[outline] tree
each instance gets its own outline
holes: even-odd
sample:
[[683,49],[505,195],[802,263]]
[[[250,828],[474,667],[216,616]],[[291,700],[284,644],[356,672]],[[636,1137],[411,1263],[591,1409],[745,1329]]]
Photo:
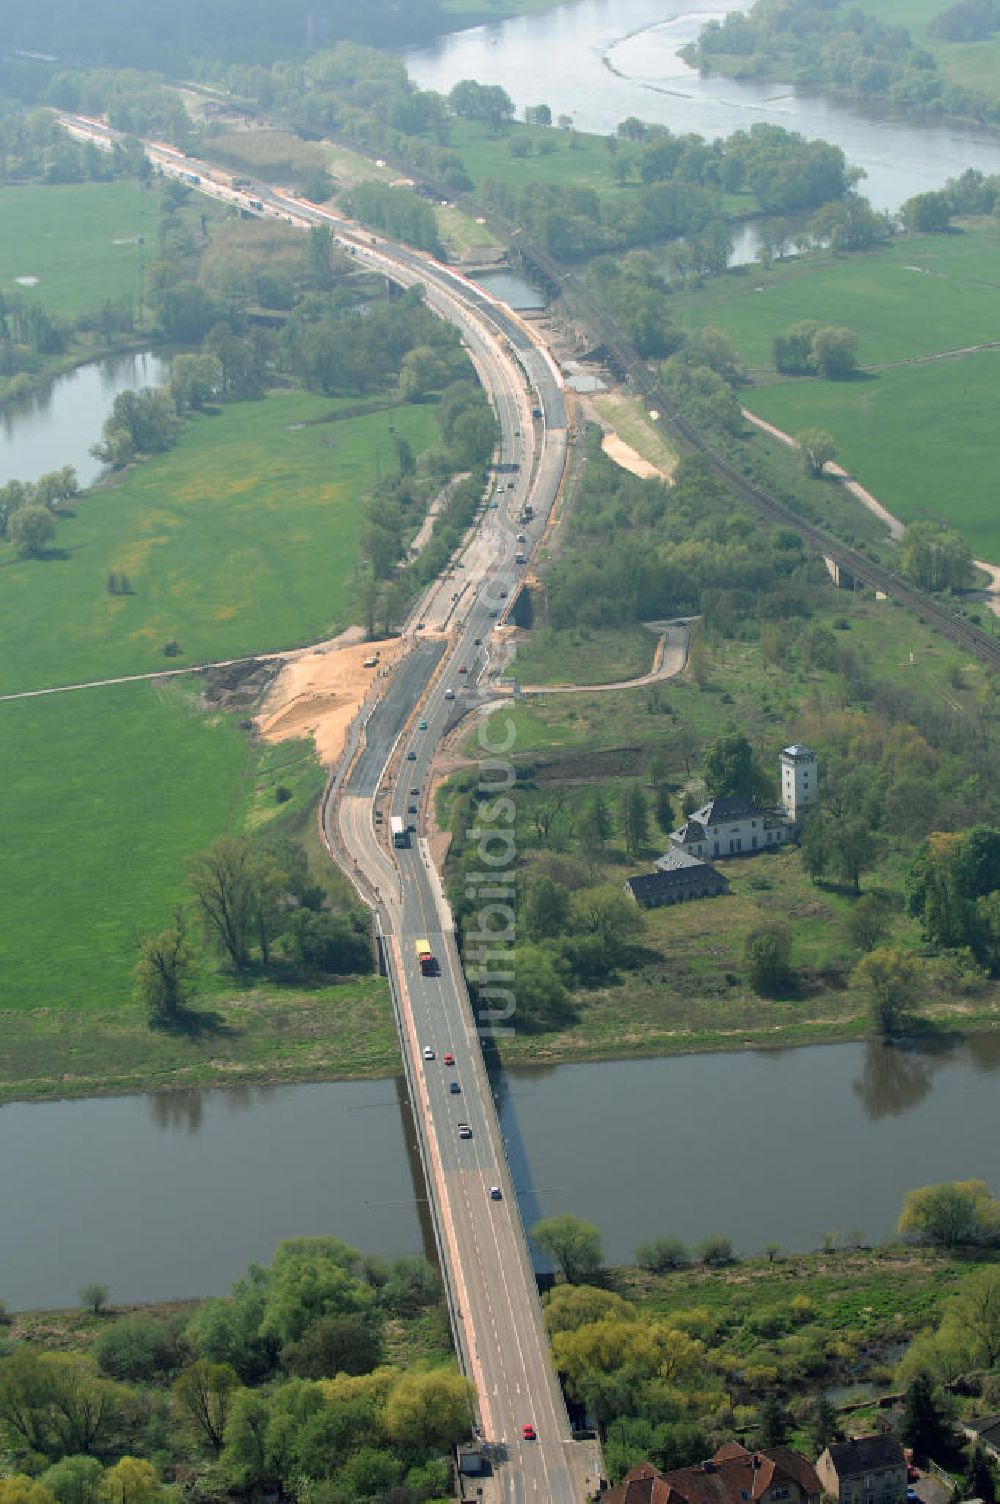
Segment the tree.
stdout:
[[941,1329],[946,1339],[952,1332],[961,1339],[965,1349],[967,1367],[991,1370],[1000,1365],[1000,1267],[992,1265],[976,1270],[963,1279],[957,1291],[946,1303]]
[[755,785],[755,773],[752,749],[748,740],[742,733],[734,732],[719,738],[709,750],[705,765],[705,780],[709,794],[713,797],[737,797],[748,800],[752,797]]
[[661,1273],[686,1266],[690,1261],[686,1247],[679,1238],[667,1236],[660,1236],[636,1247],[634,1256],[636,1263],[641,1267],[656,1273]]
[[811,347],[811,361],[818,374],[829,379],[844,379],[854,374],[857,366],[857,337],[850,329],[830,326],[818,329],[812,338]]
[[909,524],[904,531],[900,546],[901,571],[912,581],[931,592],[965,587],[971,578],[973,566],[972,551],[960,534],[943,523],[930,520],[921,520]]
[[288,1240],[280,1244],[272,1263],[266,1289],[264,1311],[260,1329],[262,1337],[273,1336],[284,1343],[300,1339],[312,1322],[328,1315],[364,1315],[372,1309],[375,1297],[371,1287],[354,1273],[359,1259],[358,1252],[337,1238],[315,1237]]
[[520,913],[521,920],[529,936],[535,940],[556,937],[565,932],[569,918],[570,896],[568,889],[544,875],[533,874],[527,885]]
[[[517,1026],[531,1031],[557,1028],[573,1016],[570,997],[551,951],[538,944],[517,945],[514,955],[514,965]],[[474,966],[469,973],[474,981],[476,973]]]
[[178,414],[188,410],[201,411],[208,402],[222,390],[222,366],[217,356],[210,354],[181,354],[174,357],[170,370],[170,389]]
[[834,867],[842,881],[849,883],[855,892],[860,892],[860,880],[864,871],[872,865],[875,859],[875,844],[867,823],[861,819],[840,819],[831,830],[832,859]]
[[562,1331],[572,1331],[599,1321],[611,1319],[618,1321],[635,1320],[637,1316],[636,1308],[615,1293],[586,1285],[557,1284],[546,1292],[543,1301],[543,1311],[546,1328],[550,1335]]
[[103,1467],[96,1457],[78,1455],[65,1457],[41,1474],[37,1481],[59,1504],[98,1504]]
[[11,1476],[0,1478],[0,1504],[54,1504],[54,1495],[38,1481],[22,1474],[16,1474]]
[[161,1319],[139,1312],[107,1325],[95,1345],[94,1355],[102,1372],[116,1379],[131,1382],[149,1382],[163,1377],[181,1366],[189,1357],[178,1322]]
[[110,1429],[120,1421],[119,1394],[115,1386],[97,1376],[90,1362],[75,1355],[59,1353],[42,1353],[21,1347],[0,1361],[0,1422],[24,1449],[55,1459],[66,1455],[88,1453],[98,1448]]
[[948,228],[951,217],[951,203],[947,192],[938,190],[924,192],[911,197],[902,204],[899,213],[905,229],[911,232],[939,232]]
[[809,816],[805,823],[799,845],[802,863],[814,883],[820,881],[830,864],[832,849],[831,835],[828,819],[822,811],[816,811]]
[[125,1455],[105,1473],[100,1492],[104,1504],[157,1504],[162,1494],[162,1488],[154,1467],[148,1461]]
[[7,534],[21,557],[39,558],[55,537],[55,523],[47,507],[31,503],[20,508],[11,514],[7,523]]
[[90,1311],[95,1315],[101,1314],[107,1305],[109,1297],[109,1288],[106,1284],[95,1283],[87,1283],[79,1289],[77,1293],[82,1306]]
[[600,1269],[602,1260],[601,1237],[597,1227],[569,1213],[563,1213],[537,1222],[532,1229],[531,1236],[541,1249],[553,1260],[564,1279],[569,1283],[582,1283]]
[[645,796],[637,783],[629,783],[623,788],[620,803],[621,825],[626,852],[629,857],[635,857],[648,840],[648,808]]
[[795,440],[802,452],[807,473],[816,477],[821,476],[827,463],[835,457],[836,446],[831,434],[817,428],[808,428],[795,435]]
[[545,103],[534,106],[526,106],[524,112],[526,124],[538,127],[548,127],[552,125],[552,116],[550,107]]
[[457,1441],[468,1434],[474,1390],[470,1382],[457,1373],[440,1369],[424,1372],[404,1373],[394,1384],[388,1395],[385,1411],[385,1424],[389,1437],[400,1446],[417,1453],[449,1449]]
[[744,958],[748,968],[751,984],[757,993],[769,993],[781,987],[788,980],[791,945],[791,936],[787,925],[779,921],[765,921],[747,934],[744,944]]
[[348,1315],[332,1315],[313,1322],[298,1341],[286,1344],[281,1353],[281,1362],[286,1371],[302,1378],[313,1379],[331,1377],[339,1373],[358,1375],[370,1372],[377,1367],[381,1356],[381,1340],[378,1324],[364,1317]]
[[914,1242],[950,1248],[995,1242],[1000,1232],[1000,1203],[990,1194],[983,1180],[971,1179],[966,1181],[936,1184],[912,1190],[906,1194],[897,1232]]
[[700,1240],[695,1246],[693,1252],[698,1262],[710,1267],[721,1267],[733,1262],[734,1257],[731,1239],[725,1236],[709,1235]]
[[194,957],[186,936],[186,930],[182,911],[178,910],[172,925],[157,934],[145,937],[140,943],[140,954],[133,973],[135,998],[146,1008],[151,1024],[174,1024],[181,1015],[191,995]]
[[900,1434],[903,1441],[914,1449],[915,1458],[928,1460],[947,1443],[950,1430],[942,1407],[936,1398],[930,1378],[925,1374],[917,1374],[906,1389]]
[[203,1436],[216,1451],[220,1451],[225,1437],[226,1424],[233,1393],[239,1386],[239,1378],[232,1366],[198,1360],[183,1371],[174,1382],[172,1391],[176,1408],[181,1417]]
[[612,833],[613,827],[606,803],[600,790],[595,790],[581,811],[577,823],[577,832],[584,851],[590,856],[596,856],[603,850]]
[[818,1396],[812,1408],[809,1424],[810,1437],[816,1454],[821,1453],[830,1442],[836,1439],[838,1432],[836,1410],[826,1394],[821,1392]]
[[864,952],[871,952],[884,937],[888,924],[891,911],[890,901],[884,893],[870,892],[858,899],[847,914],[845,923],[849,938],[855,947]]
[[920,964],[911,954],[898,947],[880,947],[872,950],[857,963],[851,980],[868,993],[872,1020],[877,1032],[885,1039],[899,1032],[907,1012],[915,999],[921,974]]
[[253,854],[248,841],[223,835],[189,864],[189,880],[206,929],[224,952],[237,972],[245,972],[250,965],[251,941],[258,910]]
[[787,1408],[778,1396],[772,1393],[768,1395],[759,1413],[758,1421],[762,1444],[767,1449],[786,1445],[791,1427],[791,1421]]
[[965,1480],[964,1496],[969,1499],[980,1499],[985,1504],[996,1504],[996,1479],[981,1444],[977,1443],[970,1448]]

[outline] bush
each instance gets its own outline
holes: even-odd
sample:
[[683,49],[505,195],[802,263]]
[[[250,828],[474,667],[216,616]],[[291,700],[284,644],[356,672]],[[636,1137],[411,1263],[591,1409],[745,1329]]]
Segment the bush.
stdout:
[[721,1267],[734,1262],[734,1256],[731,1239],[723,1236],[707,1236],[694,1246],[694,1253],[697,1261],[709,1267]]
[[638,1246],[635,1251],[636,1262],[639,1266],[652,1272],[659,1273],[686,1266],[690,1261],[687,1249],[682,1241],[676,1237],[662,1236]]
[[113,1378],[135,1382],[151,1381],[177,1369],[190,1359],[179,1321],[162,1321],[148,1315],[136,1314],[119,1320],[102,1333],[94,1347],[94,1355],[101,1370]]

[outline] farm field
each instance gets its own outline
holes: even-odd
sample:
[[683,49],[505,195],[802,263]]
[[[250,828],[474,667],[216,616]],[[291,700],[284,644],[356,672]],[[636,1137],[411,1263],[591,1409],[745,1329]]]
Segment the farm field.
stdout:
[[[118,483],[86,494],[57,529],[55,558],[19,561],[9,546],[0,545],[0,634],[7,647],[0,670],[0,693],[142,672],[301,644],[330,634],[347,623],[353,602],[362,518],[361,495],[396,463],[392,429],[419,453],[437,438],[434,405],[402,406],[335,422],[315,422],[336,409],[330,400],[297,391],[234,405],[184,424],[177,447],[134,468]],[[110,569],[128,574],[134,594],[111,597],[104,582]],[[181,655],[167,660],[162,646],[175,639]]]
[[965,86],[995,98],[1000,97],[1000,38],[995,36],[975,43],[952,43],[935,36],[929,30],[930,23],[949,7],[941,0],[862,0],[859,9],[872,13],[882,24],[903,26],[908,29],[915,44],[931,52],[948,82]]
[[757,388],[744,396],[747,407],[785,431],[795,433],[814,425],[829,431],[837,441],[837,460],[887,507],[905,521],[921,518],[945,518],[961,532],[978,558],[1000,563],[1000,519],[996,507],[994,419],[1000,402],[1000,352],[989,351],[941,364],[901,367],[880,374],[877,379],[845,383],[799,381]]
[[48,1008],[63,1010],[118,1005],[127,997],[138,937],[166,923],[183,887],[185,860],[220,834],[228,816],[237,826],[245,799],[240,785],[254,767],[246,739],[231,716],[207,717],[198,711],[191,691],[169,685],[132,684],[0,705],[0,732],[12,789],[4,815],[3,910],[5,916],[0,1009]]
[[859,334],[858,357],[862,367],[910,359],[1000,338],[1000,225],[991,220],[967,221],[954,233],[903,236],[873,251],[837,256],[822,252],[777,263],[769,270],[758,266],[736,269],[674,299],[673,308],[677,323],[690,330],[713,325],[729,333],[747,366],[773,372],[773,339],[789,324],[806,318],[849,326]]
[[[158,216],[157,197],[131,180],[60,185],[36,184],[0,187],[0,292],[9,295],[20,292],[36,297],[51,312],[69,316],[100,305],[103,300],[139,299],[142,252],[138,237],[155,238]],[[38,278],[35,286],[19,286],[19,277]]]
[[134,1089],[168,1081],[173,1085],[237,1079],[303,1079],[326,1074],[384,1074],[396,1066],[395,1039],[383,983],[366,977],[341,985],[290,986],[253,977],[240,983],[216,972],[208,954],[200,955],[196,1007],[206,1019],[205,1029],[188,1034],[151,1031],[130,992],[139,937],[166,925],[175,906],[184,901],[186,860],[223,832],[260,827],[278,816],[277,784],[292,796],[279,806],[283,830],[307,825],[324,777],[308,745],[252,746],[231,715],[206,713],[198,705],[193,681],[171,684],[133,684],[0,705],[0,737],[8,766],[18,771],[4,826],[2,975],[0,1021],[5,1043],[0,1071],[0,1098]]
[[[676,301],[677,322],[691,329],[713,324],[727,333],[759,383],[740,394],[745,407],[792,434],[812,425],[828,430],[836,440],[839,461],[901,519],[944,517],[964,534],[978,557],[1000,561],[1000,518],[996,517],[991,439],[1000,380],[998,353],[991,350],[920,363],[920,358],[1000,339],[1000,279],[989,269],[1000,268],[1000,228],[991,221],[972,221],[953,234],[902,237],[888,247],[851,257],[811,256],[767,270],[756,268],[719,279]],[[856,330],[860,365],[875,368],[847,383],[773,376],[773,338],[786,327],[806,316]],[[955,485],[959,456],[962,485]]]

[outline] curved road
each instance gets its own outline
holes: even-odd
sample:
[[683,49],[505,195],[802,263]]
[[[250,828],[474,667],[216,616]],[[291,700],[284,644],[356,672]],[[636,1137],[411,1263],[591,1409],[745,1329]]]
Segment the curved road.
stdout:
[[[229,174],[158,143],[145,143],[153,164],[217,198],[303,227],[328,223],[339,244],[402,286],[422,284],[427,305],[460,329],[499,419],[501,467],[497,487],[481,526],[468,542],[459,565],[431,587],[421,606],[420,623],[410,634],[412,644],[366,724],[361,748],[344,784],[323,805],[324,834],[374,906],[393,991],[404,1058],[460,1357],[476,1387],[480,1426],[494,1453],[495,1471],[483,1496],[516,1504],[575,1504],[598,1492],[602,1463],[596,1443],[573,1442],[563,1398],[550,1358],[536,1286],[448,908],[423,840],[390,853],[373,818],[378,808],[384,833],[393,813],[416,826],[436,744],[454,722],[456,707],[497,675],[489,654],[490,635],[505,615],[525,569],[514,557],[536,546],[560,489],[567,453],[566,412],[557,368],[518,319],[468,280],[410,249],[369,234],[332,213],[273,188],[253,187],[253,200],[232,188]],[[61,121],[73,134],[108,148],[117,137],[101,122],[64,114]],[[437,975],[425,976],[416,961],[416,940],[427,938],[439,963]],[[486,756],[510,752],[505,724]],[[531,524],[517,521],[529,498],[535,512]],[[425,731],[411,731],[415,718],[427,723]],[[445,1066],[444,1053],[454,1052],[455,1065]],[[529,1423],[537,1437],[523,1437]]]

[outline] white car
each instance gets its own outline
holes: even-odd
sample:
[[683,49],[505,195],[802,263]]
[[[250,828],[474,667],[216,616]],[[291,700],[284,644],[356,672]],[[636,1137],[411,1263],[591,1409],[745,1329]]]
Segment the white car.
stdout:
[[423,1051],[423,1057],[425,1061],[433,1061],[435,1058],[435,1052],[433,1048],[429,1046],[424,1046]]

